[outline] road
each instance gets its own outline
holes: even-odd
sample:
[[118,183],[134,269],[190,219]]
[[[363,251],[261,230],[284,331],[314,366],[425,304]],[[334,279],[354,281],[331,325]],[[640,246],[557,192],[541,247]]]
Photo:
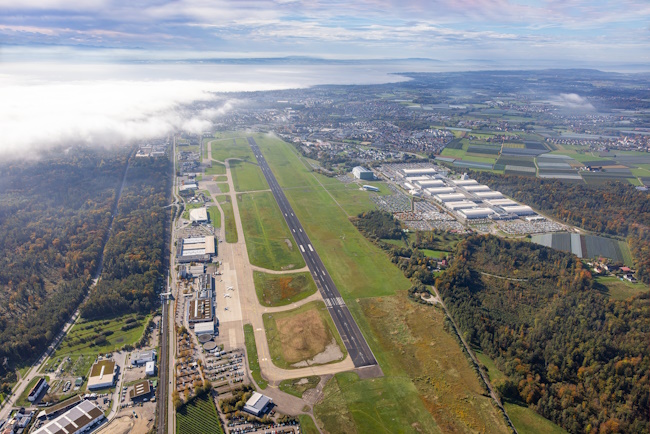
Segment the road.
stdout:
[[331,277],[320,258],[283,192],[254,139],[249,137],[248,141],[285,219],[320,292],[355,367],[357,368],[377,365],[376,359],[342,298]]

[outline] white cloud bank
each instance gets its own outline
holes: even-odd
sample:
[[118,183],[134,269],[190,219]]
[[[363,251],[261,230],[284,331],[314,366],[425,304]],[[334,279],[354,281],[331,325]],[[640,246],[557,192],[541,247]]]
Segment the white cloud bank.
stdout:
[[585,98],[577,94],[573,93],[565,94],[567,93],[563,93],[558,96],[553,98],[551,101],[551,103],[557,106],[562,107],[569,110],[576,111],[594,111],[595,107]]

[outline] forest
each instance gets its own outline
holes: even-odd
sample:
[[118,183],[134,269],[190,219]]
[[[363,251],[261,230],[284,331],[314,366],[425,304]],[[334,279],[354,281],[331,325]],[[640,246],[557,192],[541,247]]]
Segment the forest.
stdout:
[[115,202],[116,194],[126,168],[129,150],[95,150],[71,147],[67,153],[44,155],[37,161],[6,162],[0,165],[0,359],[7,361],[0,366],[0,392],[6,392],[15,379],[14,368],[27,363],[39,356],[81,302],[96,270]]
[[648,344],[650,337],[649,305],[650,294],[642,294],[627,300],[611,300],[592,288],[592,277],[579,259],[572,255],[524,241],[508,241],[492,236],[471,236],[458,244],[450,268],[435,281],[448,308],[467,340],[492,358],[509,379],[495,384],[504,399],[521,402],[573,433],[648,432],[649,382],[650,358]]
[[169,223],[172,208],[167,206],[170,200],[171,164],[167,158],[162,157],[157,159],[142,158],[134,159],[127,173],[125,186],[119,204],[111,235],[105,247],[104,265],[101,278],[81,310],[82,316],[89,319],[105,318],[132,312],[149,313],[156,305],[157,299],[156,284],[160,285],[165,281],[163,276]]
[[373,239],[400,239],[404,236],[400,225],[398,221],[396,221],[390,213],[383,211],[373,210],[359,214],[356,218],[352,219],[353,224],[357,227],[357,229],[367,237]]
[[485,172],[475,172],[471,174],[480,182],[500,191],[516,200],[529,205],[562,221],[597,233],[627,238],[635,263],[638,279],[645,283],[650,283],[650,193],[637,190],[629,184],[612,181],[602,185],[593,186],[577,183],[567,183],[559,180],[543,179],[511,175],[502,175]]

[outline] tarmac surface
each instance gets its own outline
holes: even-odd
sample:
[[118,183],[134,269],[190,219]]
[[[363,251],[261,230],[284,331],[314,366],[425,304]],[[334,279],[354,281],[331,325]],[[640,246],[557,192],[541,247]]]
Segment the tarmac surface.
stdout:
[[249,137],[248,141],[285,219],[320,292],[353,363],[356,368],[374,366],[377,362],[373,354],[329,274],[295,214],[284,193],[267,163],[254,139]]

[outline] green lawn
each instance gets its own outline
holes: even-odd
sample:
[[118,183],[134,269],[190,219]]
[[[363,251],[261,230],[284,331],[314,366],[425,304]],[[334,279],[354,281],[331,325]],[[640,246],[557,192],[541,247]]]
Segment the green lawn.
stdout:
[[189,212],[190,210],[203,207],[205,205],[202,203],[185,203],[185,209],[182,215],[182,218],[189,220]]
[[[29,382],[27,386],[17,400],[15,404],[17,406],[24,407],[28,407],[32,405],[32,403],[28,401],[29,394],[32,389],[36,384],[40,378],[43,378],[43,376],[36,376]],[[48,376],[45,376],[45,378],[49,385],[50,379]]]
[[204,170],[205,175],[222,175],[226,174],[226,168],[223,164],[213,161],[211,167]]
[[458,149],[444,148],[440,155],[446,157],[456,158],[460,158],[464,159],[466,152],[466,151],[462,149]]
[[216,206],[210,206],[209,208],[208,206],[208,211],[210,218],[212,224],[214,228],[220,228],[221,226],[221,214],[219,208]]
[[421,251],[425,256],[440,259],[449,255],[449,252],[443,251],[424,249],[420,249],[420,253]]
[[442,432],[424,406],[410,380],[403,377],[386,377],[370,380],[359,380],[357,373],[339,373],[329,381],[323,391],[324,396],[321,402],[314,407],[314,414],[325,426],[328,432],[345,433],[438,433]]
[[[314,310],[318,313],[321,321],[325,324],[328,334],[326,345],[330,343],[333,337],[343,354],[343,359],[347,354],[346,349],[330,315],[325,305],[322,301],[312,301],[295,309],[263,315],[263,319],[269,346],[269,351],[274,364],[279,367],[285,369],[293,369],[292,365],[298,361],[287,361],[287,348],[282,346],[281,339],[283,332],[286,336],[286,330],[281,330],[278,326],[277,321],[283,319],[303,314],[309,311]],[[335,360],[329,363],[339,362],[341,360]]]
[[254,277],[255,287],[258,299],[263,306],[284,306],[301,300],[315,293],[317,289],[312,277],[309,272],[289,274],[276,275],[254,271]]
[[254,331],[251,324],[244,324],[245,343],[249,366],[253,378],[257,384],[261,389],[265,389],[268,385],[268,382],[261,376],[261,372],[256,345]]
[[177,419],[176,430],[177,434],[197,434],[206,433],[223,434],[223,430],[217,412],[215,405],[209,394],[205,394],[192,399],[179,409],[176,414]]
[[[249,161],[254,162],[255,158],[249,145],[245,138],[230,139],[226,139],[216,140],[209,142],[212,148],[212,158],[222,162],[229,158],[237,158]],[[236,145],[234,142],[236,139]]]
[[302,398],[303,393],[307,390],[314,388],[319,384],[320,380],[320,376],[311,376],[307,377],[297,378],[295,379],[283,380],[279,385],[280,390],[284,392],[295,396],[299,398]]
[[504,405],[505,409],[519,433],[524,434],[568,434],[563,428],[544,418],[533,410],[523,406],[506,402]]
[[[363,212],[376,209],[376,205],[370,199],[371,195],[378,194],[364,190],[360,190],[359,186],[355,183],[345,184],[339,182],[338,184],[331,184],[324,186],[349,216],[355,216]],[[379,188],[385,192],[390,192],[384,184],[374,183],[372,185]]]
[[230,189],[229,188],[229,184],[226,182],[218,182],[217,185],[222,193],[229,193]]
[[[130,314],[115,318],[106,320],[95,320],[91,321],[81,320],[76,323],[68,333],[52,356],[52,358],[62,358],[73,355],[94,355],[108,353],[121,348],[127,344],[132,344],[139,340],[143,332],[151,317],[151,315],[137,321],[138,326],[124,331],[121,328],[127,326],[127,320],[138,317],[134,314]],[[99,345],[95,345],[95,339],[101,335],[105,335],[106,339],[106,343]]]
[[230,161],[229,164],[231,169],[231,173],[235,190],[238,192],[253,191],[270,189],[259,166],[248,162],[238,161]]
[[312,418],[307,415],[302,414],[298,416],[301,430],[301,433],[306,434],[320,434],[320,432],[317,428]]
[[219,202],[222,208],[224,213],[225,227],[225,234],[226,242],[231,243],[235,243],[238,241],[238,237],[232,204],[229,196],[224,196],[222,200]]
[[295,242],[277,203],[271,191],[238,195],[238,203],[250,262],[254,265],[267,269],[278,270],[298,269],[305,266],[300,250]]
[[607,289],[608,294],[610,298],[618,300],[624,300],[634,296],[648,291],[648,285],[641,283],[632,283],[625,280],[621,280],[617,277],[613,276],[596,277],[596,283],[604,285]]

